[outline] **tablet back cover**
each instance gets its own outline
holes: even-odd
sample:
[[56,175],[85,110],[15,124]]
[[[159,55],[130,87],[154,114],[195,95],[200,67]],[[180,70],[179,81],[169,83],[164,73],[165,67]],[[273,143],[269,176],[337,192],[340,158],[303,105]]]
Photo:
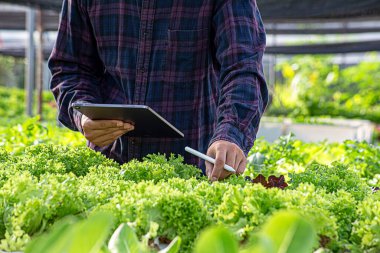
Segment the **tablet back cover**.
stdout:
[[162,137],[167,138],[183,138],[184,136],[182,132],[177,129],[152,109],[150,107],[143,105],[130,105],[108,104],[73,103],[72,107],[85,115],[92,120],[120,120],[126,122],[132,122],[136,128],[132,131],[127,133],[126,136],[137,137],[151,137],[158,138]]

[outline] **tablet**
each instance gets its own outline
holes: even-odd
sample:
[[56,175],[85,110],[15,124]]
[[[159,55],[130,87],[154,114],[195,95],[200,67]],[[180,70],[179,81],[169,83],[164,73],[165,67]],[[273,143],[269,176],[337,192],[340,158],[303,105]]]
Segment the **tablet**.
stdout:
[[128,132],[126,135],[132,137],[152,137],[179,138],[183,138],[184,134],[176,128],[151,108],[145,105],[136,105],[114,104],[96,104],[81,102],[76,102],[72,104],[73,108],[93,120],[120,120],[126,122],[133,122],[135,127],[133,131]]

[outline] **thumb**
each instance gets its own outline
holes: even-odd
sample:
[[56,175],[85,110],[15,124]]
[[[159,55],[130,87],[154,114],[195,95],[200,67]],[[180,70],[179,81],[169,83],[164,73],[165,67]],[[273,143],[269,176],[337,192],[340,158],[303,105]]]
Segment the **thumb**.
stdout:
[[89,119],[86,115],[82,114],[81,119],[81,125],[83,129],[86,123]]

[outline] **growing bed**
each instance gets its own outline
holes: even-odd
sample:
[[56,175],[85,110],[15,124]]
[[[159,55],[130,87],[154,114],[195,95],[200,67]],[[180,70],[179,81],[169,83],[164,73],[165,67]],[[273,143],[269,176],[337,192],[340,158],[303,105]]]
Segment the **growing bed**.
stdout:
[[[29,241],[50,228],[53,223],[68,215],[87,216],[101,210],[109,212],[117,219],[114,229],[122,222],[131,222],[139,238],[148,233],[152,226],[156,226],[156,238],[169,241],[178,236],[182,237],[181,252],[191,252],[196,238],[203,229],[213,224],[224,224],[241,243],[242,247],[270,216],[281,210],[293,210],[312,223],[318,234],[319,238],[313,249],[323,248],[328,251],[376,252],[380,250],[380,194],[377,190],[380,178],[380,148],[366,143],[350,141],[338,144],[318,143],[304,143],[287,136],[272,144],[259,140],[250,152],[248,169],[243,177],[232,177],[222,182],[210,183],[195,167],[183,164],[181,157],[172,156],[168,159],[160,155],[152,155],[141,162],[133,161],[121,166],[86,148],[79,139],[76,146],[61,145],[59,138],[49,138],[48,134],[55,131],[54,127],[45,128],[38,123],[33,121],[17,127],[13,137],[9,136],[9,128],[0,129],[0,199],[0,213],[3,218],[0,222],[0,251],[22,251]],[[285,177],[288,187],[270,179],[271,175]],[[269,182],[252,183],[259,174]],[[22,147],[18,142],[22,137],[29,144]],[[37,144],[36,135],[41,143]]]

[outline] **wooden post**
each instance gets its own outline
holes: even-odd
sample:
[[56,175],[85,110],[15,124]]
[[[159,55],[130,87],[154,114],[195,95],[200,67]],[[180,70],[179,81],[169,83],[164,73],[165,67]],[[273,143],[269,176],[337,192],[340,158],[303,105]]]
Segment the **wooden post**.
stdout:
[[27,15],[26,22],[26,26],[28,33],[28,43],[26,49],[26,57],[27,61],[26,72],[25,82],[26,96],[26,110],[28,116],[33,116],[33,92],[35,85],[35,43],[34,39],[35,23],[35,10],[31,7],[27,10],[26,17]]
[[36,26],[38,34],[37,46],[36,69],[37,101],[37,113],[40,117],[40,120],[44,119],[43,118],[42,111],[43,113],[43,71],[44,67],[43,34],[43,12],[41,8],[37,6],[37,24]]

